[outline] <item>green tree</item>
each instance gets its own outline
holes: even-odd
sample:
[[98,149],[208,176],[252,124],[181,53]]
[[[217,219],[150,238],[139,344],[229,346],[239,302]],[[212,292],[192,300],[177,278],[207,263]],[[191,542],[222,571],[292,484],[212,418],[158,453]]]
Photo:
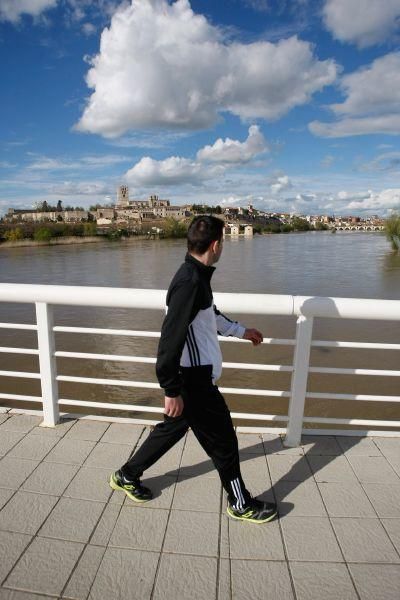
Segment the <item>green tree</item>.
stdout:
[[97,232],[97,227],[96,223],[90,222],[88,222],[83,224],[83,235],[86,236],[95,236]]
[[311,227],[309,222],[306,220],[299,217],[296,216],[292,218],[291,223],[295,231],[309,231]]
[[44,227],[40,227],[34,234],[34,237],[35,241],[48,241],[53,237],[52,232],[49,228]]
[[18,226],[17,228],[11,229],[10,230],[5,232],[4,234],[4,238],[8,241],[16,241],[21,240],[24,238],[23,231]]
[[400,214],[395,213],[385,221],[385,231],[387,238],[391,243],[393,250],[400,251]]
[[171,217],[165,220],[163,227],[163,232],[162,236],[166,238],[181,238],[186,237],[187,232],[187,228],[186,224],[182,221],[178,221],[176,218]]

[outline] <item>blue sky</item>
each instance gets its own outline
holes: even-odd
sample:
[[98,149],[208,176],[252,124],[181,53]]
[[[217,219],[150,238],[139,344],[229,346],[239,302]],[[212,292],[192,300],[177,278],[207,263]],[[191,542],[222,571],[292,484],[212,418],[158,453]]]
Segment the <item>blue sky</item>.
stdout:
[[177,0],[138,0],[119,2],[112,0],[0,0],[1,95],[2,111],[0,146],[0,215],[10,207],[27,208],[42,200],[82,206],[115,201],[117,185],[128,182],[131,199],[143,199],[155,193],[177,205],[189,202],[245,206],[250,203],[262,209],[307,214],[387,214],[400,208],[400,57],[399,42],[400,0]]

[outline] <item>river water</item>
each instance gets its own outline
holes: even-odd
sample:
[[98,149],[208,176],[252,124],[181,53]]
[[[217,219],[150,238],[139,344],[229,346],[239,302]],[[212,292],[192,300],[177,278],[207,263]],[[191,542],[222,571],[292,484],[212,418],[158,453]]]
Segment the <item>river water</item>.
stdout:
[[[212,279],[214,291],[393,299],[400,299],[400,256],[393,253],[384,235],[376,232],[344,232],[333,235],[329,232],[256,236],[252,239],[226,237],[223,254]],[[166,289],[172,276],[185,256],[185,240],[126,240],[126,241],[70,246],[0,249],[0,282]],[[163,312],[61,306],[55,309],[56,325],[128,329],[160,330]],[[327,319],[315,319],[313,339],[400,343],[400,322]],[[56,350],[126,355],[156,356],[157,340],[138,338],[69,333],[56,333]],[[311,366],[400,370],[400,351],[318,347],[311,350]],[[308,392],[400,395],[400,379],[395,377],[309,374]],[[154,366],[119,362],[57,358],[58,374],[104,378],[155,381]],[[59,397],[158,406],[162,403],[162,391],[60,382]],[[400,419],[400,404],[391,403],[307,399],[306,415],[352,418]],[[267,344],[254,348],[249,344],[222,343],[224,361],[292,365],[294,347]],[[240,387],[290,390],[290,373],[225,369],[218,383],[221,387]],[[287,398],[226,395],[231,411],[287,414],[288,402]],[[266,337],[295,338],[295,317],[232,315],[246,325],[260,329]],[[0,303],[0,322],[35,323],[33,305]],[[34,380],[0,377],[0,393],[40,395],[40,384]],[[2,353],[0,370],[38,371],[38,357]],[[0,346],[37,347],[35,332],[0,329]],[[33,408],[32,404],[4,401],[5,405]],[[148,413],[133,413],[129,416],[155,418]],[[261,423],[247,420],[242,424],[255,425]]]

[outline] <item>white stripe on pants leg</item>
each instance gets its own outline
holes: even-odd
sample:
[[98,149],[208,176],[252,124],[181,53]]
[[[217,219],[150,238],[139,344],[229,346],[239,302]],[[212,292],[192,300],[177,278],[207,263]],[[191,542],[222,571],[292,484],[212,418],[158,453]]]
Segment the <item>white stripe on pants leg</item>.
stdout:
[[234,507],[236,509],[243,509],[244,503],[244,499],[241,490],[240,481],[237,479],[231,481],[231,486],[236,499],[236,503]]

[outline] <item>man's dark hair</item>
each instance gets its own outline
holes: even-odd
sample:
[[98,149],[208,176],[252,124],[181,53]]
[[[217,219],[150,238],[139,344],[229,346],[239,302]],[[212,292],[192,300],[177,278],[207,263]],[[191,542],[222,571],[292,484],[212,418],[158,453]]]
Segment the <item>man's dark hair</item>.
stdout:
[[187,243],[188,251],[201,255],[205,253],[210,245],[214,241],[220,241],[223,236],[224,222],[223,220],[213,216],[206,215],[202,216],[198,216],[193,219],[188,229],[187,238]]

